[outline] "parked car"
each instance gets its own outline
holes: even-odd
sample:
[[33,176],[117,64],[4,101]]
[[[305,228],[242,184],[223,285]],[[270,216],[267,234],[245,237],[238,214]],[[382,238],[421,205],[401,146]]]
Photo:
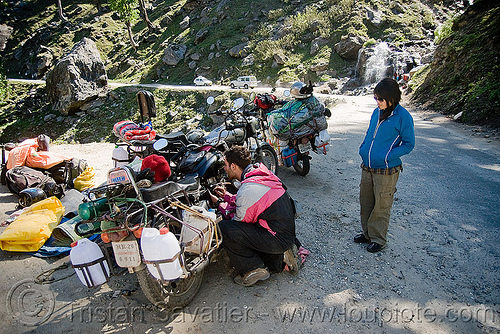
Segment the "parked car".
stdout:
[[214,83],[210,80],[202,76],[199,76],[194,79],[194,84],[197,86],[209,86],[213,84]]
[[255,76],[240,76],[235,80],[231,81],[230,86],[232,88],[243,88],[247,89],[249,88],[253,88],[257,86],[258,82]]

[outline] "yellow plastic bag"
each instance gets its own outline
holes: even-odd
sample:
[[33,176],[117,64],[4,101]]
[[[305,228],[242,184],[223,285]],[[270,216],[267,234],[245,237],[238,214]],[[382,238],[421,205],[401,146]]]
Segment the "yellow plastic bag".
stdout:
[[34,252],[39,250],[40,248],[50,236],[53,230],[59,223],[64,213],[64,207],[59,199],[53,196],[39,202],[35,203],[13,221],[4,231],[0,236],[0,248],[7,251],[28,252]]
[[88,188],[94,187],[95,183],[95,171],[93,167],[87,167],[74,181],[74,188],[80,191],[84,190]]

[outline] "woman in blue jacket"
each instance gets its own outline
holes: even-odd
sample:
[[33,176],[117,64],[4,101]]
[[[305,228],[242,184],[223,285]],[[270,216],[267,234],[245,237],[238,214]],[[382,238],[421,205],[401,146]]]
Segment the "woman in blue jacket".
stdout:
[[390,214],[399,174],[403,169],[400,157],[411,152],[415,144],[414,126],[412,117],[407,110],[400,105],[401,93],[397,81],[387,77],[377,84],[374,90],[374,97],[378,106],[373,112],[366,135],[359,149],[359,153],[362,159],[362,174],[360,186],[360,207],[362,232],[354,237],[354,241],[358,243],[368,243],[367,250],[371,252],[378,252],[386,246]]

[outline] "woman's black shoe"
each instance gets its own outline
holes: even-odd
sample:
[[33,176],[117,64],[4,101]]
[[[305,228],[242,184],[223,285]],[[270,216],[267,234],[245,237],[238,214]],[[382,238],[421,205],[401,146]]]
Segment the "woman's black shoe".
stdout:
[[367,243],[370,241],[363,235],[365,234],[361,233],[357,235],[354,238],[354,242],[359,243]]
[[384,248],[386,246],[383,246],[377,243],[373,242],[367,246],[367,251],[373,253],[378,252]]

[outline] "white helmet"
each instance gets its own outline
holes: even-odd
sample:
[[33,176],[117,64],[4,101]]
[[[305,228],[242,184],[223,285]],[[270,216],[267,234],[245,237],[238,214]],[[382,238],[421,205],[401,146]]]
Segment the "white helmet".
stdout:
[[310,97],[312,94],[312,85],[310,88],[304,83],[300,81],[296,81],[298,82],[293,83],[290,89],[290,92],[291,96],[297,99],[302,99]]

